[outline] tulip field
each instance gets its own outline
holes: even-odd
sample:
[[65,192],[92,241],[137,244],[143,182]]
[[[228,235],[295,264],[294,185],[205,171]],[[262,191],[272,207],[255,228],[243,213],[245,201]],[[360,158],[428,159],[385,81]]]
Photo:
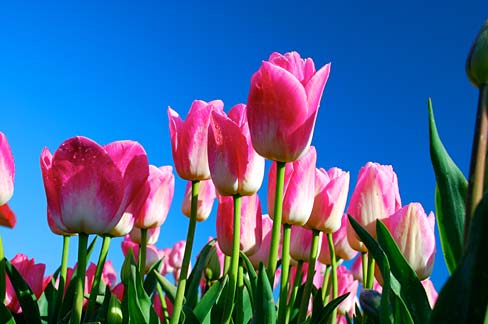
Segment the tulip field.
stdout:
[[[170,137],[173,166],[152,165],[144,146],[133,139],[101,143],[82,135],[66,139],[56,147],[44,147],[38,159],[45,193],[47,225],[60,244],[59,263],[50,274],[45,265],[20,252],[12,258],[5,257],[4,247],[10,242],[0,241],[0,324],[27,323],[164,323],[265,323],[488,323],[488,266],[486,257],[488,220],[487,170],[488,98],[488,20],[475,39],[466,62],[467,75],[479,94],[470,169],[466,178],[443,145],[442,135],[437,128],[432,100],[428,100],[428,115],[430,157],[436,180],[435,211],[425,210],[421,203],[402,200],[395,166],[372,161],[365,163],[357,175],[337,167],[323,168],[318,162],[319,148],[312,145],[317,118],[331,71],[331,63],[319,66],[296,51],[269,54],[250,77],[247,101],[224,110],[223,100],[194,100],[187,111],[166,110],[169,124],[164,126]],[[14,193],[16,168],[8,133],[0,132],[0,226],[15,228],[17,217],[10,203]],[[187,227],[175,229],[163,227],[175,195],[175,182],[179,178],[187,182],[181,209]],[[209,217],[215,203],[216,207],[216,237],[210,237],[204,246],[195,245],[195,232]],[[438,292],[431,279],[437,250],[441,250],[450,276]],[[159,249],[156,245],[160,236],[176,229],[187,237],[168,248]],[[114,239],[122,237],[123,264],[117,269],[108,257]],[[76,264],[69,263],[70,243],[76,238]],[[436,244],[436,226],[441,244]],[[261,186],[267,181],[267,191]]]

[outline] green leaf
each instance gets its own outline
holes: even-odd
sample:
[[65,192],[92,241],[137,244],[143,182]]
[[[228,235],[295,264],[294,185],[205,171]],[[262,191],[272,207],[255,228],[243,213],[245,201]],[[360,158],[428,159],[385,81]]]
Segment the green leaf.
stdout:
[[[161,285],[161,287],[168,297],[173,304],[175,299],[177,288],[170,281],[159,273],[154,271],[153,271],[155,274],[159,284]],[[184,303],[185,305],[185,300]]]
[[140,276],[137,265],[136,266],[135,262],[130,264],[130,278],[128,284],[128,303],[129,317],[131,322],[138,323],[160,323],[157,315],[152,307],[152,302],[150,298],[146,293],[144,289],[142,279]]
[[445,284],[440,293],[431,317],[431,323],[482,323],[485,319],[485,315],[488,310],[488,260],[487,256],[488,244],[488,237],[486,233],[488,226],[488,193],[485,193],[480,203],[477,207],[474,214],[467,243],[466,253],[455,271]]
[[156,277],[155,273],[160,273],[163,263],[163,258],[159,260],[153,265],[152,265],[148,272],[144,281],[144,289],[149,296],[153,296],[152,295],[156,287],[158,281]]
[[63,299],[59,313],[59,318],[63,323],[67,323],[69,320],[71,315],[71,311],[73,306],[77,283],[77,276],[76,271],[74,271],[72,277],[66,290],[66,293]]
[[385,225],[379,220],[376,223],[376,230],[378,241],[383,250],[387,256],[390,266],[390,270],[399,282],[401,287],[400,294],[403,299],[409,301],[407,306],[412,317],[416,323],[427,323],[430,317],[431,309],[425,290],[422,285],[416,274],[405,259]]
[[258,275],[256,300],[256,303],[253,315],[252,323],[275,323],[276,319],[276,307],[273,296],[272,289],[263,264],[261,263]]
[[198,299],[198,290],[201,278],[206,266],[208,256],[213,246],[214,246],[217,241],[213,240],[208,242],[205,246],[201,251],[197,259],[195,266],[192,271],[188,278],[187,285],[185,291],[186,305],[190,308],[194,308],[197,303]]
[[57,289],[54,286],[54,280],[51,279],[38,301],[38,305],[42,322],[45,323],[53,323],[56,315],[55,312]]
[[18,299],[23,311],[22,313],[25,320],[29,323],[41,323],[40,312],[37,303],[37,298],[28,285],[17,270],[8,260],[4,258],[7,273],[9,277]]
[[243,265],[244,269],[246,270],[247,276],[244,276],[244,283],[247,288],[247,290],[249,294],[250,300],[253,307],[254,308],[256,292],[257,292],[257,283],[258,277],[251,262],[247,256],[241,251],[240,254],[240,261]]
[[[314,307],[314,312],[312,315],[311,321],[310,322],[311,324],[328,323],[329,319],[332,314],[334,309],[338,307],[338,306],[343,300],[347,298],[350,293],[345,293],[347,294],[342,295],[331,301],[324,307],[317,309],[317,311]],[[321,294],[320,292],[316,295],[319,295],[321,300]]]
[[121,304],[118,299],[115,295],[111,295],[110,298],[107,312],[106,316],[107,320],[107,323],[114,324],[119,324],[123,323],[123,313]]
[[228,281],[226,276],[225,279],[221,281],[219,281],[211,287],[209,289],[205,294],[200,301],[196,306],[193,311],[193,313],[198,321],[201,323],[205,321],[209,315],[211,311],[213,306],[215,305],[217,300],[221,294],[225,286]]
[[467,187],[467,182],[464,176],[449,155],[441,141],[436,127],[431,100],[429,99],[428,104],[429,116],[430,150],[431,159],[436,178],[438,191],[435,198],[436,206],[437,221],[443,253],[449,272],[453,273],[461,259],[463,254],[463,244],[465,208],[465,203]]
[[95,236],[90,244],[87,249],[87,260],[89,260],[93,251],[98,238],[98,236]]
[[16,323],[12,315],[6,306],[2,303],[0,303],[0,324],[14,324]]

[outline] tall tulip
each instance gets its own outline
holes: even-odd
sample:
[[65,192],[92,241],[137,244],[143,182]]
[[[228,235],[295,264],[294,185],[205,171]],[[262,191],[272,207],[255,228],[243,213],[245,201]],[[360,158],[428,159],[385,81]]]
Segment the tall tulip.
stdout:
[[184,122],[175,110],[168,106],[168,115],[173,157],[176,170],[180,177],[187,180],[204,180],[210,178],[210,172],[208,164],[207,145],[208,137],[208,128],[210,120],[211,111],[214,109],[219,110],[223,110],[223,102],[219,100],[215,100],[208,103],[200,100],[195,100],[192,104],[186,120]]
[[[210,215],[216,195],[215,187],[211,179],[200,181],[197,208],[196,221],[203,221],[207,219]],[[191,181],[188,181],[185,192],[181,209],[183,214],[188,217],[192,216],[191,215],[192,185]]]
[[[248,255],[252,255],[260,246],[262,238],[262,218],[261,205],[258,194],[242,197],[241,221],[240,232],[240,250]],[[217,238],[219,246],[226,255],[232,256],[232,247],[234,227],[233,214],[234,209],[232,197],[226,196],[218,196],[219,203],[217,213]]]
[[435,245],[435,237],[434,230],[435,218],[432,212],[427,216],[421,204],[417,203],[410,203],[402,208],[392,215],[384,220],[384,224],[388,229],[403,255],[409,264],[416,273],[420,280],[422,280],[430,276],[433,268],[436,248]]
[[[286,224],[296,225],[300,226],[305,224],[309,218],[313,207],[315,195],[315,176],[316,154],[315,147],[311,146],[304,156],[292,163],[287,163],[285,169],[285,177],[283,201],[283,211],[282,222]],[[270,168],[268,190],[268,202],[270,217],[273,218],[274,210],[275,191],[274,189],[276,181],[276,162],[274,162]]]
[[[347,239],[347,226],[348,220],[346,214],[344,214],[341,219],[341,227],[336,231],[332,235],[332,239],[336,256],[339,258],[346,260],[350,260],[357,255],[357,251],[351,248]],[[323,239],[322,245],[318,259],[321,263],[329,265],[331,264],[330,250],[327,241]]]
[[15,214],[13,212],[7,204],[13,194],[14,186],[15,166],[12,152],[6,137],[1,131],[0,133],[0,225],[12,228],[15,226],[16,220]]
[[224,111],[212,110],[208,135],[208,155],[210,171],[213,182],[219,194],[228,196],[237,194],[242,195],[251,195],[257,192],[261,186],[264,174],[265,161],[263,157],[259,156],[253,148],[251,141],[246,113],[246,106],[243,104],[238,104],[231,109],[227,116]]
[[271,241],[271,232],[273,224],[272,220],[268,214],[262,214],[262,239],[261,244],[258,250],[254,253],[248,257],[255,269],[259,269],[259,264],[262,263],[267,267],[268,263],[269,252]]
[[315,123],[320,102],[330,71],[330,63],[324,66],[316,72],[313,60],[309,58],[303,60],[297,52],[291,52],[283,55],[278,53],[272,53],[267,61],[263,61],[258,71],[252,76],[250,89],[247,102],[248,108],[247,114],[252,142],[255,149],[260,155],[268,159],[284,162],[290,162],[298,159],[306,152],[311,143]]
[[41,153],[41,166],[49,211],[57,228],[67,233],[104,234],[109,232],[118,223],[127,207],[132,201],[137,193],[143,186],[149,171],[146,153],[140,144],[132,141],[121,141],[111,143],[103,147],[88,138],[79,136],[69,139],[62,143],[53,156],[46,147]]
[[[390,165],[381,165],[377,163],[368,162],[359,172],[357,183],[351,198],[347,213],[350,215],[372,235],[376,238],[376,230],[375,228],[377,219],[383,219],[391,215],[401,207],[401,201],[399,191],[397,176]],[[363,243],[359,241],[359,239],[353,229],[348,222],[348,239],[351,247],[360,252],[366,252],[367,250]]]
[[345,172],[338,168],[332,168],[327,171],[322,168],[315,170],[315,187],[316,193],[312,211],[310,217],[305,225],[305,227],[328,233],[335,233],[340,227],[342,218],[346,204],[349,186],[349,172]]

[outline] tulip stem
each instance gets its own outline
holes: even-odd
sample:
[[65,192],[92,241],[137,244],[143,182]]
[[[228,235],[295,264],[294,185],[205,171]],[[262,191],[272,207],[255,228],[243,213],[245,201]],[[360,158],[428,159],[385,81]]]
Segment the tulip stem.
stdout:
[[165,296],[160,284],[158,283],[156,286],[157,290],[160,300],[162,311],[163,316],[164,320],[163,319],[164,324],[169,324],[169,315],[166,302]]
[[327,265],[324,273],[324,277],[321,290],[322,294],[323,305],[325,306],[328,302],[329,292],[330,282],[331,266]]
[[70,324],[77,324],[81,323],[81,319],[83,307],[84,295],[85,273],[86,272],[87,256],[88,234],[83,233],[79,233],[78,238],[78,263],[76,271],[76,290],[75,292],[73,309],[71,315]]
[[[308,307],[313,284],[313,280],[315,269],[316,260],[318,252],[319,241],[320,235],[320,231],[313,229],[312,232],[312,237],[311,248],[308,263],[307,278],[304,290],[301,301],[300,309],[297,323],[304,323],[307,316]],[[332,318],[332,324],[334,324],[335,315]],[[331,253],[331,259],[332,257],[332,251]]]
[[225,254],[224,261],[224,268],[223,275],[227,274],[229,270],[230,267],[231,257],[230,257],[226,255]]
[[364,288],[367,288],[367,284],[366,286],[368,276],[367,259],[368,261],[367,256],[368,258],[367,252],[361,252],[362,274],[363,272],[362,280],[363,278],[362,283]]
[[183,306],[183,302],[187,279],[188,274],[188,270],[191,257],[193,243],[196,225],[196,220],[198,204],[198,200],[199,180],[195,180],[197,181],[192,181],[192,189],[191,210],[190,221],[188,229],[185,249],[184,256],[179,279],[174,305],[173,314],[170,323],[173,324],[178,324],[181,314]]
[[244,294],[244,270],[242,264],[239,264],[238,273],[237,293],[235,298],[237,307],[235,307],[234,311],[234,315],[235,319],[234,323],[244,323],[244,311],[245,311],[243,307],[244,300],[243,292]]
[[273,220],[272,235],[270,246],[270,251],[268,265],[268,277],[272,287],[274,283],[274,278],[277,265],[278,252],[280,240],[280,235],[282,220],[282,211],[284,183],[284,178],[285,172],[286,162],[281,162],[277,161],[276,185],[275,189],[274,210]]
[[288,296],[289,278],[290,256],[289,250],[290,252],[291,224],[283,224],[283,233],[282,256],[282,265],[281,279],[279,301],[278,316],[277,323],[286,323],[287,294]]
[[141,241],[139,245],[139,266],[140,275],[142,279],[144,278],[146,263],[147,243],[147,229],[143,228],[140,229],[141,235]]
[[241,202],[241,196],[237,194],[233,196],[234,200],[234,223],[233,240],[231,260],[230,270],[229,277],[229,284],[226,297],[226,302],[224,306],[223,313],[223,323],[231,323],[232,312],[237,283],[239,266],[240,237],[240,224]]
[[60,321],[59,314],[59,309],[61,305],[63,298],[64,294],[64,290],[66,282],[67,272],[67,268],[69,251],[70,235],[63,235],[63,241],[62,256],[60,272],[59,277],[59,282],[54,313],[55,319],[56,317],[59,323],[59,319]]
[[[332,300],[338,297],[338,288],[337,267],[337,262],[334,244],[333,240],[332,233],[327,233],[328,246],[329,246],[331,262],[332,282]],[[336,324],[337,309],[338,308],[335,308],[331,316],[331,324]]]
[[464,231],[464,247],[466,250],[470,224],[476,207],[483,196],[484,190],[485,174],[487,147],[488,123],[488,84],[482,84],[479,88],[479,96],[475,127],[475,132],[473,142],[467,192],[466,195],[466,209]]
[[105,262],[107,257],[111,240],[111,236],[105,235],[103,238],[102,244],[95,274],[93,281],[92,287],[89,298],[87,308],[85,315],[85,321],[91,320],[91,316],[95,306],[97,296],[98,296],[100,284]]
[[290,318],[291,312],[291,311],[294,307],[295,302],[298,290],[300,285],[302,281],[301,279],[302,275],[303,260],[299,260],[297,266],[295,274],[294,282],[293,283],[293,287],[290,298],[288,303],[289,307],[287,309],[285,323],[288,323]]
[[368,254],[368,262],[367,267],[368,267],[367,271],[366,288],[368,289],[372,289],[374,284],[374,279],[375,265],[375,261],[373,257],[369,252]]
[[6,263],[4,259],[5,258],[4,253],[3,243],[0,235],[0,301],[1,303],[5,303],[6,291]]

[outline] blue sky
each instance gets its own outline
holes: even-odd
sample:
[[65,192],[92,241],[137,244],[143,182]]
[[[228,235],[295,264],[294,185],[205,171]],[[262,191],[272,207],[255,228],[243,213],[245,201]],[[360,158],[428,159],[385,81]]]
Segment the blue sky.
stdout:
[[[46,205],[39,163],[40,152],[46,145],[52,152],[67,138],[77,135],[87,136],[102,144],[121,139],[134,139],[145,147],[152,165],[172,165],[166,108],[170,105],[184,117],[194,99],[210,100],[222,99],[228,109],[237,103],[246,102],[250,78],[270,53],[296,50],[304,57],[312,57],[318,67],[332,61],[331,74],[322,99],[313,140],[318,152],[318,166],[328,168],[336,166],[351,172],[351,191],[360,168],[369,160],[392,165],[398,175],[403,204],[420,201],[428,212],[434,209],[433,198],[435,182],[428,151],[427,98],[432,97],[440,134],[448,150],[465,174],[468,170],[473,130],[477,91],[468,81],[464,71],[465,59],[474,38],[486,18],[486,2],[480,1],[411,1],[405,2],[373,1],[286,1],[261,3],[257,1],[187,2],[166,1],[42,2],[17,1],[0,4],[0,131],[5,133],[12,147],[17,169],[14,196],[10,203],[19,218],[15,230],[0,229],[8,259],[20,252],[48,264],[48,271],[53,271],[60,262],[61,239],[50,232],[46,218]],[[185,183],[177,178],[173,204],[157,245],[162,249],[186,237],[187,219],[180,212]],[[197,226],[197,250],[215,231],[215,206],[211,218]],[[438,289],[448,275],[442,255],[438,253],[432,279]],[[119,266],[122,259],[119,240],[114,240],[109,256]],[[72,240],[71,265],[75,262],[76,240]]]

